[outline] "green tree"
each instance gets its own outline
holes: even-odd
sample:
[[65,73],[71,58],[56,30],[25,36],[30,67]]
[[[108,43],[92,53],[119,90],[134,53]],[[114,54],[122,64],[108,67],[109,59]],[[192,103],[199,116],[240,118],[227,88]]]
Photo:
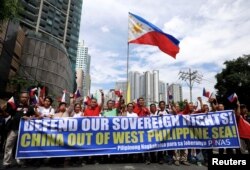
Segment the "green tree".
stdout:
[[218,101],[224,103],[225,107],[227,108],[231,108],[235,106],[227,100],[228,96],[229,96],[234,93],[236,93],[240,102],[246,104],[249,109],[250,105],[250,55],[243,55],[243,56],[236,59],[235,60],[227,61],[224,63],[225,67],[222,71],[223,72],[216,74],[217,83],[215,87],[218,91],[217,93]]
[[6,21],[7,20],[11,20],[17,18],[19,13],[21,12],[22,8],[21,4],[20,4],[19,0],[1,0],[0,7],[0,22]]

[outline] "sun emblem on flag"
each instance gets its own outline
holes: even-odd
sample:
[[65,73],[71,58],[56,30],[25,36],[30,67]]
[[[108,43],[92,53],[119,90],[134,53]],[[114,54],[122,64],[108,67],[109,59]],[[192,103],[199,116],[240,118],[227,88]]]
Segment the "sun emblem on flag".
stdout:
[[136,24],[133,24],[132,28],[132,32],[135,33],[142,33],[143,30],[142,25],[143,24],[138,23],[134,23]]

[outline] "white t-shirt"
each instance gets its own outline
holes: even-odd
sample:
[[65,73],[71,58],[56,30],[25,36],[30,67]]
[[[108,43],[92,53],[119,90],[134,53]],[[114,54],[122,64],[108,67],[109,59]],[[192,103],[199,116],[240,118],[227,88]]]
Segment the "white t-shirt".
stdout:
[[138,117],[138,115],[137,114],[133,112],[131,113],[127,112],[126,116],[127,114],[127,117]]
[[38,112],[42,115],[40,116],[47,117],[50,115],[54,115],[55,113],[54,109],[50,106],[51,107],[47,108],[39,106],[38,108]]
[[150,112],[150,116],[158,116],[157,113],[159,111],[157,111],[154,113]]
[[167,115],[169,113],[165,110],[163,111],[159,110],[156,112],[157,116]]
[[82,115],[82,112],[78,112],[78,113],[73,112],[73,117],[82,117],[83,113]]

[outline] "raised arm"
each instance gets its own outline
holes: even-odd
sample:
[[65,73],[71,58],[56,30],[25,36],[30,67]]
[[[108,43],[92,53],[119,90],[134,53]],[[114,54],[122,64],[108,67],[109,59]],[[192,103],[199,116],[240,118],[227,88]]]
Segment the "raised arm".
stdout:
[[238,99],[237,98],[237,107],[235,113],[238,118],[241,114],[240,105],[240,103]]
[[101,111],[103,109],[104,101],[104,94],[102,90],[100,90],[101,96],[101,105],[100,103]]

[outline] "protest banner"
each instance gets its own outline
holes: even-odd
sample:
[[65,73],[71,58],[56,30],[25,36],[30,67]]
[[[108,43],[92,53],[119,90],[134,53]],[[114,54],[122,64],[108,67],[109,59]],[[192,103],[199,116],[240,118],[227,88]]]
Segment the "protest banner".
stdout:
[[22,120],[20,124],[17,147],[16,158],[22,159],[27,158],[62,157],[116,154],[123,154],[149,152],[165,150],[183,149],[190,148],[239,148],[239,138],[234,111],[222,111],[218,112],[203,113],[188,115],[170,115],[154,117],[93,117],[71,118],[45,119]]

